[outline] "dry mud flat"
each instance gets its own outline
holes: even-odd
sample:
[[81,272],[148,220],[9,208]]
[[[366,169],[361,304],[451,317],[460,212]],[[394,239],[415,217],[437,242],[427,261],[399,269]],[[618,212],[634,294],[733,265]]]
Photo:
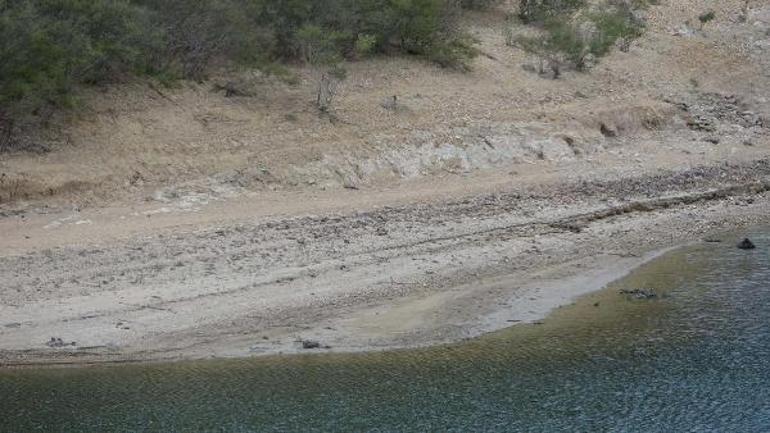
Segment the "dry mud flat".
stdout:
[[569,182],[472,196],[464,199],[380,208],[372,211],[295,217],[264,217],[188,232],[176,230],[93,246],[67,246],[0,257],[0,362],[5,366],[192,359],[300,352],[355,351],[417,346],[460,340],[516,323],[538,320],[554,308],[603,285],[665,248],[747,225],[767,223],[770,218],[770,160],[759,160],[607,181]]

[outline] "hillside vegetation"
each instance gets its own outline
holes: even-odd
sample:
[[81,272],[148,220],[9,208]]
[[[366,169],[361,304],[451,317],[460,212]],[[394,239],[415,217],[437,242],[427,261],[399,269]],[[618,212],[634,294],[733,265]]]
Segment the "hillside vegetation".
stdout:
[[527,24],[536,34],[509,35],[509,44],[539,56],[541,74],[550,69],[557,79],[565,69],[585,70],[615,45],[627,48],[631,40],[639,36],[644,24],[634,13],[652,0],[521,0],[510,2],[499,0],[41,0],[0,0],[0,133],[0,151],[25,147],[20,132],[44,125],[55,111],[76,105],[81,87],[123,82],[135,77],[149,77],[166,85],[181,79],[204,81],[215,68],[251,67],[288,78],[286,64],[307,63],[317,71],[316,105],[323,113],[330,108],[339,84],[346,76],[345,62],[380,54],[405,54],[418,56],[442,67],[466,71],[477,53],[476,40],[460,25],[462,10],[477,10],[508,3],[516,4],[506,12],[515,22],[512,27]]
[[[768,68],[767,25],[770,15],[767,2],[685,0],[646,7],[652,0],[517,0],[443,3],[432,33],[407,38],[404,30],[421,28],[413,13],[396,20],[390,15],[419,3],[380,0],[365,13],[366,1],[326,10],[316,2],[198,2],[149,0],[125,2],[66,2],[80,11],[43,15],[40,5],[62,4],[61,0],[3,2],[3,48],[1,84],[17,93],[1,107],[13,118],[15,141],[0,151],[0,214],[43,206],[82,207],[141,201],[173,208],[255,192],[384,188],[447,177],[488,176],[517,180],[531,171],[568,170],[579,175],[584,169],[622,164],[703,164],[766,151]],[[327,112],[319,106],[317,95],[322,83],[337,94]],[[462,60],[442,68],[437,62],[446,51]],[[77,37],[57,38],[79,28],[71,23],[82,23]],[[256,9],[228,9],[233,4],[250,4]],[[128,12],[111,15],[120,4]],[[248,25],[247,18],[265,25]]]
[[328,62],[352,59],[377,53],[396,52],[418,55],[446,67],[462,67],[474,55],[471,40],[456,26],[458,11],[464,7],[479,8],[490,2],[481,0],[184,0],[0,0],[0,112],[0,148],[10,146],[15,123],[31,114],[44,119],[49,110],[73,105],[77,86],[123,81],[129,77],[150,76],[166,81],[182,78],[201,80],[213,65],[238,64],[270,69],[277,63],[306,58],[308,43]]

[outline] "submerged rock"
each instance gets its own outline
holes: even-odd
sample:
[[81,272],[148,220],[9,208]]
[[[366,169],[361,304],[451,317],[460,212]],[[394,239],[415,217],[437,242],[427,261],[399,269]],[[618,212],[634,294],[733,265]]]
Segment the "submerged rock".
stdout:
[[740,242],[737,246],[737,248],[744,250],[752,250],[756,248],[755,244],[750,240],[750,239],[746,238],[744,240]]
[[654,289],[636,288],[638,289],[624,289],[619,292],[624,295],[628,295],[635,299],[652,299],[658,296]]

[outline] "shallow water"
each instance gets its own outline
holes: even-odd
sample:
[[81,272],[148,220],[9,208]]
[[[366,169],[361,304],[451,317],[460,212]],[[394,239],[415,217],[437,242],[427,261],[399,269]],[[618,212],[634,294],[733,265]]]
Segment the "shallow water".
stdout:
[[[770,231],[752,233],[759,249],[747,252],[735,249],[734,240],[685,248],[649,264],[601,292],[582,298],[576,305],[560,309],[540,325],[524,325],[461,344],[427,349],[351,355],[329,355],[92,368],[0,371],[0,432],[65,431],[69,432],[202,431],[353,431],[648,432],[770,432]],[[660,296],[651,300],[635,300],[618,292],[621,288],[655,287]]]

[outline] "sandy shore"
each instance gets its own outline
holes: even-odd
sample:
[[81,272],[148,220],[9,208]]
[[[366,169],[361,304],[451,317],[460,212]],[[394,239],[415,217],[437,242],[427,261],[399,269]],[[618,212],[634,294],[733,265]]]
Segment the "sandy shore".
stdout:
[[[747,226],[770,223],[770,164],[765,160],[669,171],[639,176],[499,187],[493,192],[471,194],[460,198],[374,206],[357,206],[358,212],[342,209],[272,215],[259,214],[260,201],[244,199],[240,212],[216,223],[167,226],[147,223],[144,231],[136,231],[131,218],[118,217],[119,212],[82,212],[73,217],[54,215],[4,218],[0,227],[11,241],[0,255],[0,363],[5,366],[173,360],[255,356],[281,353],[384,350],[458,341],[519,323],[540,320],[556,307],[571,303],[576,297],[604,286],[665,249]],[[301,341],[317,341],[322,348],[304,349]],[[42,240],[26,249],[19,240]],[[134,211],[136,218],[153,219]]]

